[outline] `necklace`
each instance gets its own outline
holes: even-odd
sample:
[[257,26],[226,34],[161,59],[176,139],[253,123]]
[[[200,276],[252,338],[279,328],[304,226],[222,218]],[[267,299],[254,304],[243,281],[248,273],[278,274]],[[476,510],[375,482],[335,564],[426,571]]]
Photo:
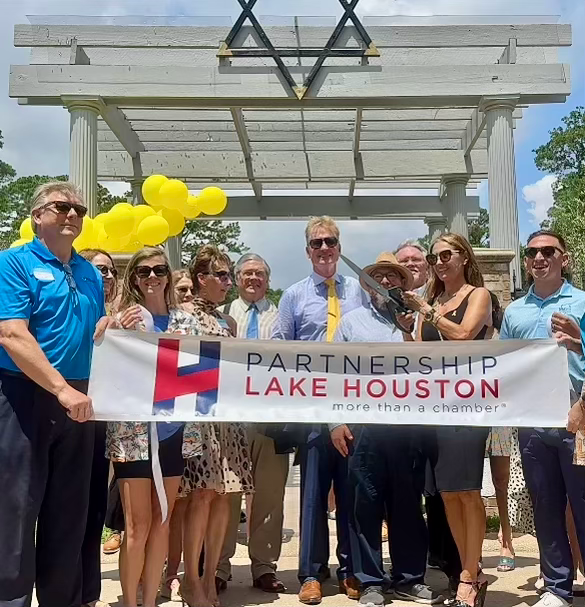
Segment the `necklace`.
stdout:
[[[440,297],[436,302],[440,305],[438,306],[444,305],[457,296],[462,289],[468,286],[468,284],[464,283],[457,291],[452,294],[441,301],[440,302]],[[441,295],[445,295],[445,291],[444,293]]]

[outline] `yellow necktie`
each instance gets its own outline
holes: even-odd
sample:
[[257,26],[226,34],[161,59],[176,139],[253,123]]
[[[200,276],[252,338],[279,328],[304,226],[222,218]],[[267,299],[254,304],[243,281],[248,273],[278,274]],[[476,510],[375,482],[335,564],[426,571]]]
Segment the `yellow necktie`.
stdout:
[[328,288],[328,302],[327,325],[326,341],[329,342],[333,341],[334,335],[341,318],[341,310],[340,301],[337,295],[336,290],[335,279],[333,278],[324,281]]

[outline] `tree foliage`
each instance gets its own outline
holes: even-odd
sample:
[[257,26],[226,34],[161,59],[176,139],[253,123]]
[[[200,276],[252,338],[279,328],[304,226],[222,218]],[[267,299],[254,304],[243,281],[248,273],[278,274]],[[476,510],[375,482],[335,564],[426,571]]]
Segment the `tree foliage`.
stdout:
[[473,247],[484,248],[489,247],[489,214],[487,210],[481,207],[478,218],[469,220],[468,225],[468,230],[469,242]]
[[[0,187],[1,187],[16,176],[15,170],[8,164],[0,160]],[[0,149],[4,148],[3,147],[3,138],[1,130],[0,133]]]
[[182,261],[185,266],[195,257],[199,248],[206,244],[214,244],[229,253],[240,254],[245,253],[249,249],[240,241],[241,229],[239,223],[235,222],[224,222],[220,220],[214,220],[210,221],[202,220],[191,220],[186,223],[182,236]]
[[551,229],[561,234],[566,241],[571,257],[575,282],[581,286],[585,284],[585,119],[585,107],[578,107],[562,120],[564,125],[551,130],[549,142],[535,150],[535,163],[538,169],[554,174],[557,178],[553,186],[553,204],[548,213],[548,219],[542,223],[542,227]]

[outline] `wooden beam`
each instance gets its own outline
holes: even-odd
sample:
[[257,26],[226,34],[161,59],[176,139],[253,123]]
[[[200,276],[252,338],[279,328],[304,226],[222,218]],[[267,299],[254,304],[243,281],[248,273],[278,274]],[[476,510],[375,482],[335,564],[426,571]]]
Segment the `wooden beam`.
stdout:
[[[19,25],[14,28],[14,45],[18,47],[47,46],[69,46],[72,38],[76,37],[82,46],[112,47],[197,48],[217,49],[228,33],[229,28],[220,27],[164,26],[119,26],[97,25],[84,26],[54,25]],[[516,37],[518,46],[543,47],[571,46],[571,26],[567,24],[518,24],[514,25],[448,25],[426,26],[369,26],[368,31],[378,48],[421,47],[505,47],[511,37]],[[301,28],[298,32],[294,27],[277,26],[264,28],[275,47],[324,47],[331,33],[331,29],[327,27],[313,27]],[[355,32],[354,27],[345,27],[344,39],[349,46],[354,46],[353,36]],[[254,33],[250,26],[243,26],[241,35],[243,40]]]
[[[361,149],[374,151],[411,150],[461,150],[461,138],[452,138],[450,139],[366,141],[361,141]],[[241,147],[238,141],[227,142],[209,141],[173,141],[171,137],[166,140],[158,141],[142,141],[145,151],[206,151],[210,152],[239,151]],[[253,152],[274,151],[345,151],[352,150],[353,142],[349,141],[314,142],[286,141],[256,141],[251,144]],[[118,142],[113,134],[107,131],[100,131],[98,135],[99,149],[103,151],[123,151],[124,147]],[[475,149],[487,149],[487,137],[480,137],[475,145]]]
[[[108,103],[172,105],[176,107],[183,101],[191,106],[202,105],[210,106],[214,102],[232,106],[273,105],[298,106],[299,102],[282,84],[277,68],[262,68],[261,72],[250,70],[226,70],[219,68],[181,68],[165,67],[48,65],[44,66],[11,66],[9,93],[10,97],[38,98],[44,104],[60,104],[61,97],[67,95],[102,96]],[[330,107],[359,106],[381,104],[388,106],[430,107],[478,105],[482,96],[520,95],[520,105],[563,100],[571,91],[568,65],[495,65],[461,65],[457,70],[450,66],[385,66],[381,69],[375,66],[351,66],[343,68],[323,68],[309,95],[303,99],[303,105],[311,106],[326,102]]]
[[[487,177],[487,151],[474,149],[466,158],[462,151],[440,151],[362,151],[364,178],[378,180],[399,177],[419,178],[424,177],[438,178],[447,174],[468,174],[477,178]],[[255,178],[263,182],[310,181],[336,180],[346,182],[359,177],[356,173],[353,152],[320,152],[258,152],[250,154],[256,171]],[[156,173],[183,179],[208,179],[246,181],[248,177],[243,153],[234,152],[145,152],[140,154],[144,175]],[[98,156],[100,179],[124,179],[133,177],[130,155],[119,152],[100,152]]]
[[461,141],[461,146],[467,156],[473,148],[476,142],[483,132],[486,124],[486,115],[477,109],[474,111]]
[[232,108],[231,113],[233,121],[238,137],[242,152],[243,152],[246,166],[247,175],[255,194],[257,200],[260,201],[262,197],[262,185],[255,179],[253,163],[251,156],[251,149],[245,122],[240,108]]
[[[442,206],[438,196],[354,196],[351,202],[348,196],[318,196],[314,195],[280,196],[265,196],[259,201],[253,196],[231,196],[229,205],[221,217],[226,220],[256,220],[264,217],[272,219],[304,219],[316,215],[328,215],[339,218],[358,217],[362,219],[405,219],[414,220],[442,216]],[[467,197],[467,213],[471,218],[479,214],[479,197]]]
[[133,130],[130,124],[126,119],[123,113],[114,105],[109,105],[104,103],[102,107],[101,114],[104,122],[116,137],[121,144],[131,157],[136,157],[140,152],[144,152],[145,148],[137,135]]

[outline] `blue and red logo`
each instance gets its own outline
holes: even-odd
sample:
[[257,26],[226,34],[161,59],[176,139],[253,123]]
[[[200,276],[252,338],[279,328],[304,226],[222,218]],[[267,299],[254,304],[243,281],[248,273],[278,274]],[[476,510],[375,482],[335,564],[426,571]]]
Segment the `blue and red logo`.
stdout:
[[221,346],[219,341],[208,342],[200,341],[200,359],[198,363],[181,367],[178,366],[180,347],[180,339],[159,339],[155,381],[153,414],[164,412],[173,413],[175,406],[175,398],[191,394],[196,394],[195,405],[195,412],[200,415],[213,415],[212,408],[217,403],[219,383],[219,370]]

